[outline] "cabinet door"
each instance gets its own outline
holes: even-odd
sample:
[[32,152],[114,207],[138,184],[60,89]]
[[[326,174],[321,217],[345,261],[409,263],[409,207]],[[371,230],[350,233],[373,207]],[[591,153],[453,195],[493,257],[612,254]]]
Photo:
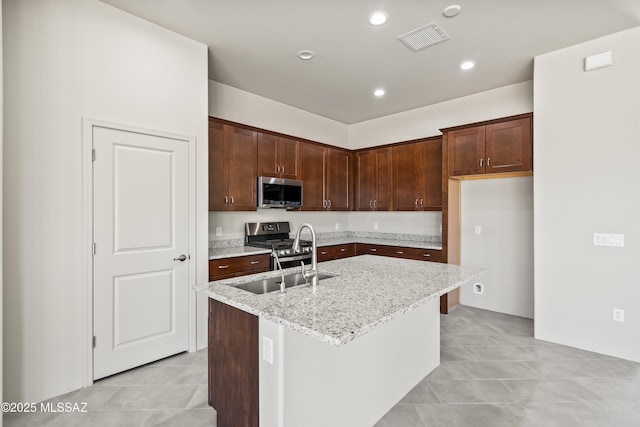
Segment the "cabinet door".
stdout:
[[485,173],[485,165],[484,161],[485,153],[485,127],[481,126],[448,132],[448,162],[449,176],[474,175]]
[[238,211],[253,211],[257,210],[257,133],[250,130],[231,126],[227,126],[228,131],[229,163],[229,210]]
[[356,152],[355,157],[355,163],[356,175],[355,182],[356,186],[355,203],[355,210],[364,211],[373,210],[373,201],[375,198],[375,177],[376,155],[373,150]]
[[216,122],[210,121],[209,126],[209,190],[209,211],[220,211],[228,209],[228,193],[229,189],[228,172],[228,146],[225,140],[225,125]]
[[303,183],[303,206],[302,210],[309,211],[315,211],[324,210],[324,188],[325,184],[324,179],[324,174],[326,158],[326,149],[318,145],[307,143],[301,143],[300,152],[300,161],[301,165],[300,176]]
[[486,173],[491,173],[525,171],[532,170],[532,152],[531,121],[530,117],[525,119],[517,120],[489,125],[486,126]]
[[350,170],[351,166],[351,153],[347,151],[328,149],[326,169],[326,198],[328,202],[330,210],[350,210],[352,205],[352,186]]
[[278,164],[280,167],[280,177],[288,179],[299,179],[300,174],[299,167],[299,148],[300,144],[299,141],[282,137],[278,137]]
[[393,165],[393,206],[395,211],[413,211],[419,209],[419,201],[423,192],[420,165],[420,148],[419,144],[407,144],[392,147]]
[[421,207],[426,210],[442,210],[442,139],[438,140],[432,140],[421,143],[421,155],[423,163],[422,171],[424,183],[423,187],[424,189],[423,198],[421,198]]
[[262,176],[279,177],[279,171],[277,159],[278,143],[278,137],[268,134],[258,133],[257,148],[257,175]]
[[374,210],[387,211],[392,209],[392,185],[393,181],[392,160],[392,148],[383,148],[381,149],[374,150],[376,163],[375,162],[374,187],[375,191],[374,204]]

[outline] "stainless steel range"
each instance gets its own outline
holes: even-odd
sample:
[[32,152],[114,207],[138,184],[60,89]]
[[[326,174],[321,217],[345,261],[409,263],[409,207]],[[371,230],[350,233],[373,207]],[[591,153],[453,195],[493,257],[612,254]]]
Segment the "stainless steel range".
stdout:
[[[293,252],[293,245],[294,239],[290,238],[290,222],[259,222],[257,223],[246,223],[245,228],[245,244],[248,246],[270,249],[276,254],[283,269],[284,268],[299,266],[302,261],[305,264],[310,264],[312,256],[312,242],[307,240],[300,240],[300,252]],[[271,269],[276,270],[277,266],[273,256],[271,257]]]

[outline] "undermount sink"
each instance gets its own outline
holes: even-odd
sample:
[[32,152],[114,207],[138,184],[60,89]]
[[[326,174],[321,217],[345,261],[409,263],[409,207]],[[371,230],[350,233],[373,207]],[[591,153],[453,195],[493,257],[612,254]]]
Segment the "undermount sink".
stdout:
[[[258,294],[263,294],[275,291],[279,291],[282,279],[281,275],[276,277],[270,278],[234,285],[235,288]],[[308,284],[309,283],[306,278],[303,277],[301,273],[296,273],[292,274],[284,275],[285,288]],[[334,274],[320,273],[318,275],[318,281],[336,276]]]

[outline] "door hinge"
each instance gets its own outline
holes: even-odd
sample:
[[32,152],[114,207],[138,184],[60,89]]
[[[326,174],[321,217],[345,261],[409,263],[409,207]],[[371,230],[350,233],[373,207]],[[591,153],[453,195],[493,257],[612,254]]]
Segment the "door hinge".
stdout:
[[96,243],[92,243],[92,255],[95,255],[96,253]]
[[95,149],[92,149],[92,161],[95,161],[96,157],[96,153]]
[[96,348],[96,336],[93,336],[92,339],[92,344],[93,348]]

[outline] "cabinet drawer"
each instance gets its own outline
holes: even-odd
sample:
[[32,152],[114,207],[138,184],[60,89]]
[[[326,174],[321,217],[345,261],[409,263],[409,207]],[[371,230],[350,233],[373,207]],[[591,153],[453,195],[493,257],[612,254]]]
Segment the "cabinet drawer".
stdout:
[[328,246],[317,248],[317,254],[318,262],[326,261],[348,257],[355,256],[355,246],[354,242],[349,244]]
[[210,260],[209,263],[209,272],[210,280],[218,280],[266,271],[270,270],[270,263],[269,254],[260,254],[258,255],[252,255]]
[[356,251],[357,255],[364,255],[368,254],[375,255],[385,256],[387,251],[387,246],[371,244],[364,244],[358,243],[356,247]]
[[413,248],[404,247],[388,246],[386,255],[390,257],[395,257],[408,259],[428,261],[435,262],[441,262],[441,250]]

